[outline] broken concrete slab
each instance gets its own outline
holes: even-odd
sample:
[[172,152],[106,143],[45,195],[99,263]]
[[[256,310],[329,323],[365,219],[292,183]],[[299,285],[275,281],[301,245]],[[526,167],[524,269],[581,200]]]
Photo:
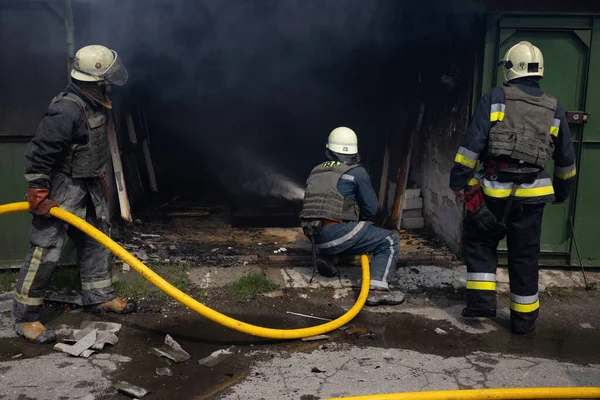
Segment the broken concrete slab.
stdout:
[[114,333],[106,331],[98,331],[97,338],[95,343],[92,347],[92,349],[101,351],[107,343],[108,344],[113,345],[113,346],[117,344],[119,339],[118,338]]
[[148,350],[148,353],[154,355],[158,357],[165,357],[175,362],[181,362],[189,360],[191,356],[186,352],[183,349],[171,336],[167,334],[163,346],[160,348],[152,348]]
[[218,364],[233,355],[233,351],[229,348],[225,349],[218,350],[214,352],[210,355],[198,361],[198,364],[205,367],[212,367]]
[[149,391],[145,389],[131,384],[125,381],[121,381],[113,385],[118,391],[133,397],[136,398],[142,398],[147,395]]
[[156,374],[160,376],[172,376],[172,372],[170,368],[166,367],[157,367],[156,370]]
[[[95,344],[97,336],[97,330],[93,330],[88,334],[80,340],[73,345],[69,345],[64,343],[59,343],[54,346],[55,350],[61,351],[73,356],[77,357],[81,355],[84,351],[89,349]],[[87,354],[87,357],[92,354]]]

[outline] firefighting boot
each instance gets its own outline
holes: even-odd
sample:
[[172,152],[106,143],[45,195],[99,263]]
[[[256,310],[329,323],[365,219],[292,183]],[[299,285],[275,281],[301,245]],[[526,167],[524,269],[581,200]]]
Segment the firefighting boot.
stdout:
[[38,344],[42,344],[51,343],[56,341],[56,331],[48,329],[42,324],[38,321],[34,322],[21,322],[15,324],[15,331],[17,335],[24,338],[33,343]]
[[379,290],[371,289],[368,296],[366,301],[366,305],[370,306],[389,305],[397,305],[401,304],[405,300],[405,295],[401,291],[383,290]]
[[90,312],[95,314],[113,312],[111,313],[125,314],[132,313],[137,311],[137,306],[136,302],[132,300],[126,301],[120,298],[116,298],[112,300],[104,303],[92,305],[87,308]]

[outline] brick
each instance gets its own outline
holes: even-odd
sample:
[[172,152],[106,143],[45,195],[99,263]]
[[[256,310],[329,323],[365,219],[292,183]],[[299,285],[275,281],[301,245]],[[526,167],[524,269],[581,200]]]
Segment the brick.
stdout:
[[419,198],[421,194],[421,189],[406,189],[404,196],[405,199],[412,199]]
[[420,196],[419,198],[408,199],[406,198],[404,199],[403,210],[422,209],[423,207],[423,200]]
[[424,228],[424,220],[421,216],[416,218],[402,218],[401,227],[404,229],[419,229]]
[[412,209],[408,210],[402,210],[402,218],[417,218],[422,217],[422,209]]

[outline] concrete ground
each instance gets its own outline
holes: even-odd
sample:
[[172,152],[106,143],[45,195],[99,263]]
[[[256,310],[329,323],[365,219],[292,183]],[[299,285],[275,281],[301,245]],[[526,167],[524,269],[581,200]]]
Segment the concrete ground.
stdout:
[[[144,398],[169,399],[175,391],[179,399],[310,399],[393,392],[477,388],[555,386],[591,386],[600,384],[600,312],[597,307],[600,293],[572,288],[543,294],[539,327],[533,336],[514,336],[508,330],[508,298],[499,294],[499,317],[494,319],[466,320],[460,317],[461,291],[440,286],[410,290],[405,304],[395,307],[365,308],[346,330],[332,332],[328,340],[311,342],[294,341],[276,342],[252,338],[221,327],[168,300],[141,300],[142,312],[131,316],[91,316],[76,308],[66,312],[62,307],[48,305],[45,315],[48,326],[58,329],[61,339],[87,319],[124,323],[118,344],[86,359],[73,357],[52,350],[52,346],[35,346],[13,336],[9,313],[2,313],[0,329],[0,399],[126,399],[130,397],[116,392],[113,383],[124,380],[152,391]],[[262,325],[285,328],[309,326],[322,322],[293,314],[288,311],[330,319],[337,317],[350,307],[356,296],[353,279],[333,280],[319,280],[315,285],[306,285],[306,269],[269,267],[267,276],[278,277],[283,290],[274,292],[273,297],[258,295],[248,300],[235,300],[223,287],[230,279],[219,280],[220,273],[211,273],[211,282],[203,290],[210,294],[204,299],[207,305],[243,320]],[[146,352],[149,348],[160,346],[166,334],[171,334],[192,357],[188,362],[170,365],[174,376],[157,376],[155,369],[169,364]],[[218,350],[233,347],[234,355],[212,368],[201,367],[196,361]],[[415,271],[399,270],[397,285],[404,286],[403,276],[428,274],[434,276],[434,267],[411,267]],[[232,276],[256,268],[245,266]],[[347,268],[344,273],[354,275],[354,269]]]
[[[443,250],[430,248],[423,240],[404,238],[416,242],[408,263],[406,257],[396,274],[394,285],[408,293],[406,303],[395,307],[365,308],[345,329],[331,332],[328,339],[317,341],[275,341],[251,337],[217,325],[154,291],[139,291],[140,312],[129,316],[86,314],[79,306],[48,302],[44,307],[43,322],[58,332],[60,341],[86,321],[103,321],[123,323],[118,342],[85,360],[54,351],[51,345],[32,345],[13,335],[9,295],[0,295],[0,399],[98,399],[129,399],[114,388],[115,383],[123,380],[151,391],[144,399],[312,399],[395,392],[473,388],[600,385],[600,291],[585,291],[579,270],[546,270],[541,274],[541,314],[536,332],[522,337],[510,334],[506,270],[499,269],[499,306],[497,318],[468,320],[461,317],[466,270]],[[227,230],[217,220],[207,236],[192,236],[198,227],[169,232],[169,227],[148,232],[157,237],[122,237],[119,241],[159,266],[174,261],[187,265],[188,291],[205,305],[246,322],[277,328],[300,328],[325,322],[310,318],[334,319],[348,310],[355,300],[361,271],[351,260],[343,262],[341,280],[318,277],[310,284],[311,270],[304,259],[306,246],[297,230],[229,231],[219,235],[218,229]],[[239,298],[231,285],[247,275],[263,274],[280,289],[246,298]],[[149,348],[160,347],[168,333],[192,356],[188,361],[173,363],[148,353]],[[234,354],[211,368],[199,365],[197,361],[225,348]],[[121,281],[136,282],[139,278],[135,270],[115,273]],[[415,265],[417,255],[428,252],[436,256]],[[170,367],[172,376],[157,375],[157,368]],[[589,272],[588,280],[598,285],[600,274]]]

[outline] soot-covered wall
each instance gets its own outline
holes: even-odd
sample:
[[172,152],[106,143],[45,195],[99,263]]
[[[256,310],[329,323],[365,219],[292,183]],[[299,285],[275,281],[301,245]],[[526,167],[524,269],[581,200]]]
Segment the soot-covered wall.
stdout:
[[[416,140],[411,169],[411,178],[422,190],[423,204],[423,214],[427,229],[443,239],[453,251],[459,252],[462,245],[462,211],[455,203],[455,197],[449,186],[449,173],[454,164],[455,155],[470,118],[473,82],[476,73],[475,68],[481,55],[484,40],[483,13],[467,9],[458,10],[454,13],[449,13],[438,18],[437,25],[446,27],[444,40],[433,43],[429,49],[430,53],[428,74],[437,77],[428,80],[422,89],[425,108],[423,124]],[[428,18],[427,13],[420,14],[415,18]]]

